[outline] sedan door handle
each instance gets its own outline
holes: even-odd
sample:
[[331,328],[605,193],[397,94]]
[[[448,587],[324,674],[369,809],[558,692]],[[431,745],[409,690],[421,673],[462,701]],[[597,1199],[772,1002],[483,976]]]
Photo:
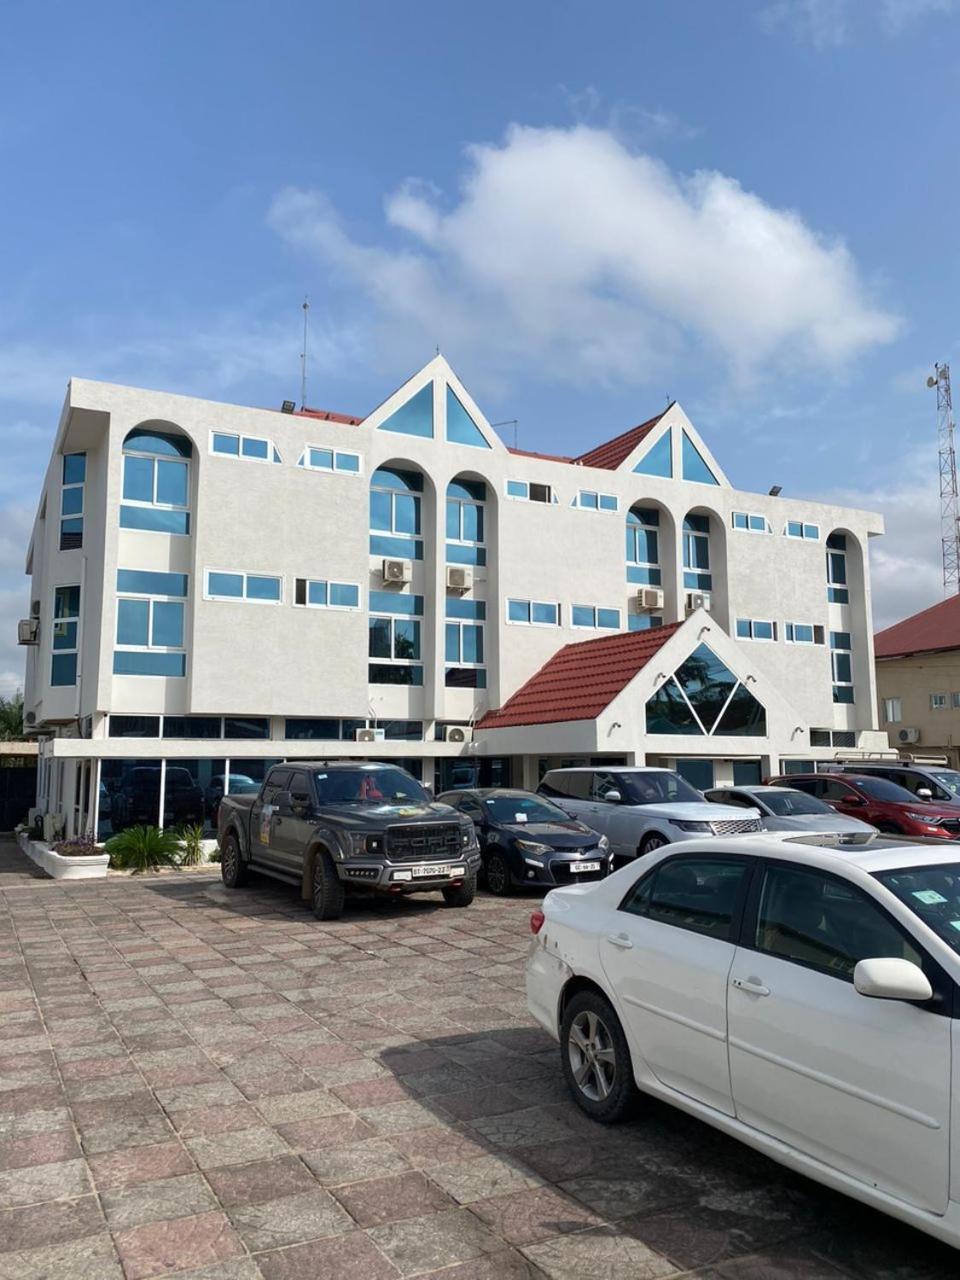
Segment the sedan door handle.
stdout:
[[632,940],[624,933],[618,934],[611,934],[606,937],[608,941],[619,948],[625,950],[632,949],[633,945]]
[[769,988],[764,985],[757,979],[750,979],[746,980],[735,978],[732,981],[732,986],[749,994],[761,997],[769,996],[771,993]]

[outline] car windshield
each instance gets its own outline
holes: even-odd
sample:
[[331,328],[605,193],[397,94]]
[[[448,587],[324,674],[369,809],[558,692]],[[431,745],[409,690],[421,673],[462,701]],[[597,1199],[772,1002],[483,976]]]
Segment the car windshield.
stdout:
[[489,818],[496,823],[515,824],[555,822],[570,823],[570,818],[563,810],[547,801],[534,796],[505,794],[485,797],[482,803]]
[[625,800],[634,805],[683,802],[703,802],[703,796],[678,774],[668,770],[637,773],[616,774],[617,782]]
[[778,791],[771,790],[760,797],[764,805],[776,816],[786,816],[831,814],[835,816],[835,810],[817,798],[799,791],[790,790]]
[[886,779],[869,777],[864,776],[853,779],[856,787],[872,798],[882,801],[901,804],[906,803],[916,805],[918,798],[906,789]]
[[960,801],[960,772],[953,770],[930,770],[927,775],[950,793],[956,800]]
[[955,951],[960,952],[960,862],[873,873],[875,878],[898,897],[901,901]]
[[332,770],[328,773],[322,772],[315,774],[315,783],[320,805],[331,803],[388,804],[408,802],[417,804],[430,803],[432,798],[422,785],[411,776],[396,768],[382,768],[373,770]]
[[[246,793],[259,790],[259,785],[256,781],[245,775],[237,775],[231,774],[229,777],[229,791],[232,793]],[[212,780],[222,788],[223,784],[223,778]]]

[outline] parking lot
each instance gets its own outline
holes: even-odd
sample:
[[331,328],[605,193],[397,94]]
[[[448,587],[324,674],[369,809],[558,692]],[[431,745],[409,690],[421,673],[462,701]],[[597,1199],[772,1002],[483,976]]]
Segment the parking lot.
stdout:
[[553,1042],[526,1015],[521,972],[533,899],[480,898],[467,910],[445,910],[437,898],[352,904],[341,921],[319,925],[288,888],[263,880],[231,894],[207,871],[70,884],[34,879],[13,844],[3,843],[0,860],[0,1280],[176,1276],[184,1280],[376,1280],[409,1275],[478,1280],[488,1277],[696,1277],[713,1280],[933,1280],[958,1274],[955,1252],[782,1169],[695,1121],[654,1103],[631,1125],[607,1131],[586,1120],[566,1097]]

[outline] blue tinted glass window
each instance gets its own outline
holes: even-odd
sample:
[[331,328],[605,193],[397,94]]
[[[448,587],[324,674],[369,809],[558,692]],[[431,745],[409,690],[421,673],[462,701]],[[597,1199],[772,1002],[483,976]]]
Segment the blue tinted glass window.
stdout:
[[598,608],[597,613],[597,625],[602,628],[619,629],[620,625],[620,615],[619,610],[606,608]]
[[524,498],[528,497],[528,487],[526,482],[512,480],[508,480],[506,486],[506,491],[509,496]]
[[508,600],[508,617],[510,621],[521,622],[530,622],[530,601]]
[[746,513],[734,512],[732,516],[732,523],[734,528],[744,530],[748,529],[749,525],[748,517]]
[[307,584],[307,602],[312,605],[319,606],[326,606],[328,601],[328,590],[326,581],[309,581]]
[[599,500],[600,509],[606,511],[618,511],[618,499],[614,496],[601,494]]
[[82,485],[63,489],[61,501],[61,514],[65,516],[77,515],[83,512],[84,491]]
[[663,623],[662,617],[646,614],[630,614],[628,617],[628,627],[631,632],[639,631],[661,627]]
[[786,529],[788,536],[797,537],[803,537],[803,526],[801,522],[795,521],[787,521]]
[[753,531],[766,532],[767,524],[765,517],[749,515],[749,528]]
[[394,531],[400,534],[415,535],[420,532],[420,501],[418,497],[411,495],[399,494],[394,496]]
[[358,455],[350,453],[346,453],[336,452],[336,470],[349,473],[358,473],[360,468],[360,459]]
[[156,502],[176,506],[187,506],[187,466],[185,462],[162,460],[157,460],[157,485]]
[[682,431],[682,471],[684,480],[716,485],[720,483],[687,433]]
[[379,468],[373,475],[371,482],[373,487],[391,489],[403,492],[422,492],[423,486],[423,478],[420,473],[392,468]]
[[390,658],[392,654],[391,650],[392,622],[390,618],[371,617],[368,624],[369,636],[369,656],[375,658]]
[[846,535],[835,533],[827,537],[827,546],[832,549],[839,550],[846,550]]
[[773,628],[773,623],[765,621],[755,621],[753,627],[755,639],[770,640],[774,639]]
[[241,451],[243,456],[252,458],[265,460],[269,458],[269,442],[263,439],[248,437],[243,437],[241,444]]
[[445,659],[447,662],[456,663],[460,661],[460,628],[456,625],[447,624],[445,630]]
[[633,469],[635,473],[666,478],[673,478],[671,432],[667,431],[643,456],[636,464]]
[[574,605],[572,611],[572,622],[574,626],[581,627],[593,627],[595,623],[595,613],[593,607],[580,606]]
[[281,600],[281,582],[279,578],[255,575],[247,575],[245,595],[250,599],[277,601]]
[[467,545],[456,543],[447,543],[446,548],[446,559],[448,563],[475,565],[481,566],[486,564],[486,551],[484,547],[475,544]]
[[63,456],[62,481],[63,485],[80,484],[85,481],[86,461],[86,453],[76,453]]
[[370,608],[372,612],[421,616],[423,612],[424,601],[423,596],[396,592],[376,591],[370,591]]
[[359,603],[359,586],[355,584],[331,583],[329,589],[331,606],[340,607],[357,607]]
[[182,602],[154,601],[151,643],[155,646],[174,648],[183,647],[183,628],[184,608]]
[[828,581],[832,583],[841,585],[847,583],[846,564],[846,558],[844,553],[832,552],[828,552]]
[[376,530],[390,531],[392,527],[392,494],[373,489],[370,493],[370,528]]
[[819,527],[811,524],[803,524],[803,537],[806,539],[810,539],[815,540],[819,538]]
[[483,663],[483,628],[476,625],[464,625],[462,629],[462,661],[470,663]]
[[189,515],[188,511],[122,505],[120,513],[120,527],[125,528],[176,534],[189,534]]
[[117,574],[117,591],[141,594],[164,595],[186,597],[188,589],[188,575],[171,573],[118,569]]
[[333,450],[311,449],[309,450],[310,465],[314,467],[329,469],[333,469]]
[[580,491],[578,500],[580,508],[589,509],[598,509],[598,497],[597,493],[590,491]]
[[447,489],[447,498],[458,498],[465,501],[482,502],[487,500],[486,485],[482,482],[460,478],[449,482]]
[[184,653],[169,653],[153,651],[115,650],[113,672],[119,674],[181,677],[185,675],[186,657]]
[[405,537],[390,537],[383,535],[373,535],[370,539],[370,554],[388,557],[411,558],[417,560],[423,560],[423,541]]
[[684,565],[685,569],[709,570],[710,566],[709,545],[709,537],[685,533],[683,539]]
[[461,539],[464,541],[480,543],[484,542],[483,513],[483,508],[477,504],[466,503],[461,505],[462,515],[462,522]]
[[446,617],[481,621],[485,619],[485,602],[481,601],[452,597],[448,597],[446,603]]
[[403,618],[396,618],[393,623],[394,629],[394,657],[405,659],[416,659],[420,657],[420,625],[419,621]]
[[212,439],[212,450],[217,453],[238,456],[240,451],[240,440],[238,436],[220,433],[214,433]]
[[644,508],[635,506],[630,509],[627,516],[627,523],[657,526],[659,525],[659,510],[655,508]]
[[77,653],[65,653],[63,654],[53,654],[51,668],[51,686],[68,686],[76,684],[77,668]]
[[474,421],[448,384],[446,397],[447,417],[447,439],[452,442],[483,448],[491,447]]
[[838,686],[833,686],[833,699],[834,703],[845,704],[854,704],[854,690],[852,685]]
[[78,585],[67,587],[58,587],[55,593],[54,618],[76,617],[79,613],[80,589]]
[[531,608],[531,621],[537,623],[544,623],[556,625],[558,621],[558,607],[556,604],[533,602]]
[[433,399],[433,385],[431,381],[381,424],[380,430],[428,438],[432,438],[434,434]]
[[123,499],[153,503],[154,497],[154,469],[155,463],[153,459],[127,455],[124,459],[123,490]]
[[460,515],[461,503],[448,499],[446,511],[446,537],[457,541],[460,537]]
[[686,516],[683,523],[684,530],[692,532],[709,533],[709,517],[705,515],[691,513]]
[[850,633],[840,632],[830,632],[830,647],[836,649],[852,649],[851,637]]
[[180,456],[188,458],[192,456],[192,446],[190,441],[184,436],[138,428],[128,433],[123,446],[140,452],[168,456]]
[[118,603],[117,618],[117,643],[122,645],[145,646],[149,645],[149,600],[140,600],[119,599]]
[[750,638],[751,634],[751,624],[749,619],[737,619],[736,624],[736,635],[740,638]]
[[56,621],[54,628],[52,646],[54,650],[77,650],[78,623],[74,621]]
[[793,628],[793,638],[796,642],[805,643],[812,643],[814,637],[813,626],[808,624],[795,624]]
[[216,572],[210,572],[208,576],[208,594],[236,598],[243,598],[243,574]]

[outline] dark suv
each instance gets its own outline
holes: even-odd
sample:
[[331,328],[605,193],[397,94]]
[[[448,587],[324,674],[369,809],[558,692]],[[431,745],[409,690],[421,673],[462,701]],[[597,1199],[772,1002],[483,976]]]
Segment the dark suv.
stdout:
[[292,762],[272,767],[257,794],[224,795],[217,811],[222,880],[230,888],[241,886],[251,869],[297,884],[320,920],[336,919],[342,912],[347,888],[398,894],[438,890],[449,907],[466,907],[474,898],[480,854],[473,823],[448,805],[438,803],[413,776],[392,765],[352,762]]
[[847,816],[858,818],[872,825],[882,832],[954,840],[960,838],[960,804],[934,803],[920,798],[885,778],[860,774],[825,772],[813,774],[793,774],[769,779],[770,785],[791,787],[814,795]]
[[937,803],[960,804],[960,772],[945,765],[917,764],[906,761],[892,761],[880,763],[856,762],[842,763],[837,770],[843,773],[884,778],[907,790],[919,799],[933,801]]

